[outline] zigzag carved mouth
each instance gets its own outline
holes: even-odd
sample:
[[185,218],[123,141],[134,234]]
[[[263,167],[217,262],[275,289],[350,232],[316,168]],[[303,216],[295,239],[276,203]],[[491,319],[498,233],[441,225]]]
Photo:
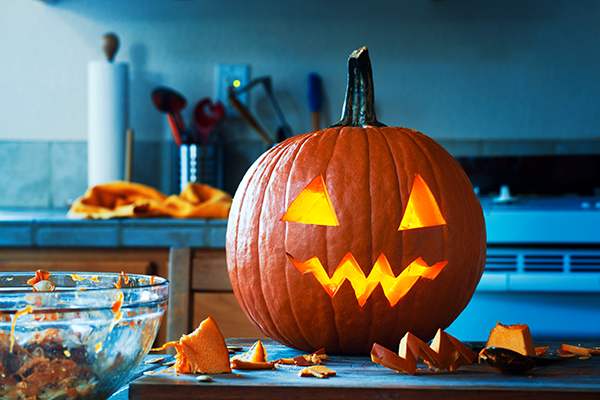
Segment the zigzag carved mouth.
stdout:
[[329,295],[333,297],[346,279],[350,282],[355,292],[358,303],[362,307],[379,283],[392,307],[397,304],[400,299],[405,296],[420,278],[435,279],[442,269],[447,265],[447,261],[442,261],[430,266],[420,257],[415,260],[396,277],[395,276],[387,259],[383,253],[379,257],[368,276],[366,276],[351,253],[349,251],[340,262],[332,277],[329,277],[317,256],[313,257],[303,262],[286,252],[288,257],[297,269],[303,274],[311,272]]

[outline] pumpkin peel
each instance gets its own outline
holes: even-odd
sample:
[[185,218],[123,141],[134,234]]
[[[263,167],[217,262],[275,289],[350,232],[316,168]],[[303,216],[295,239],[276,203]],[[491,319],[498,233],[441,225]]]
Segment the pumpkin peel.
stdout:
[[560,350],[561,355],[567,353],[571,353],[575,355],[583,356],[600,355],[600,349],[595,349],[572,345],[562,343]]
[[398,354],[397,354],[375,342],[371,351],[371,357],[372,361],[385,367],[400,372],[404,372],[411,375],[415,375],[417,362],[418,358],[422,358],[429,369],[434,370],[438,372],[442,370],[456,371],[461,366],[471,364],[476,359],[477,354],[465,346],[457,339],[440,329],[439,328],[431,346],[430,346],[408,331],[400,343]]
[[324,366],[320,365],[315,365],[302,369],[299,373],[299,377],[308,377],[327,378],[331,377],[336,376],[336,372]]
[[174,346],[178,354],[175,355],[176,363],[174,365],[176,372],[186,374],[209,374],[230,373],[231,369],[229,359],[229,353],[224,339],[215,321],[210,316],[199,324],[199,326],[196,330],[188,335],[183,334],[179,341],[168,342],[159,348],[153,349],[151,351],[160,351]]
[[232,360],[238,360],[250,362],[268,362],[267,356],[267,352],[261,340],[257,340],[251,347],[247,352],[232,357]]
[[231,369],[244,370],[254,370],[271,369],[275,369],[275,361],[270,362],[254,361],[246,361],[239,359],[232,359],[230,363]]

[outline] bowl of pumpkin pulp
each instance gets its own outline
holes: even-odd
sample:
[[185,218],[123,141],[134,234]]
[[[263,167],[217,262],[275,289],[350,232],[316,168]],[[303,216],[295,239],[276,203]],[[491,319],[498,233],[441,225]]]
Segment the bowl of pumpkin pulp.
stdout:
[[156,337],[167,303],[169,284],[166,279],[154,276],[111,273],[49,272],[39,270],[35,272],[4,272],[0,274],[0,398],[37,400],[106,399],[125,383],[150,349]]

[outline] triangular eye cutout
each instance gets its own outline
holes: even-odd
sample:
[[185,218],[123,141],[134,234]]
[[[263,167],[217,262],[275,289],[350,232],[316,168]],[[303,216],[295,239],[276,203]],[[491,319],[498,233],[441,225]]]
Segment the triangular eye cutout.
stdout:
[[405,230],[442,225],[446,225],[446,221],[442,215],[436,200],[428,186],[419,174],[416,174],[412,189],[409,198],[400,226],[398,230]]
[[280,221],[294,222],[306,224],[333,226],[339,225],[332,203],[324,183],[323,177],[319,175],[312,180],[300,193],[293,201]]

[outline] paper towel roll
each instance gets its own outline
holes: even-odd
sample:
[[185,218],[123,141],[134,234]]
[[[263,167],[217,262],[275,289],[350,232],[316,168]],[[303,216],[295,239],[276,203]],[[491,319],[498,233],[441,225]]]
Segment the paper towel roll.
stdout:
[[128,125],[128,65],[124,63],[110,63],[106,61],[93,61],[88,64],[88,187],[124,179],[125,138]]

